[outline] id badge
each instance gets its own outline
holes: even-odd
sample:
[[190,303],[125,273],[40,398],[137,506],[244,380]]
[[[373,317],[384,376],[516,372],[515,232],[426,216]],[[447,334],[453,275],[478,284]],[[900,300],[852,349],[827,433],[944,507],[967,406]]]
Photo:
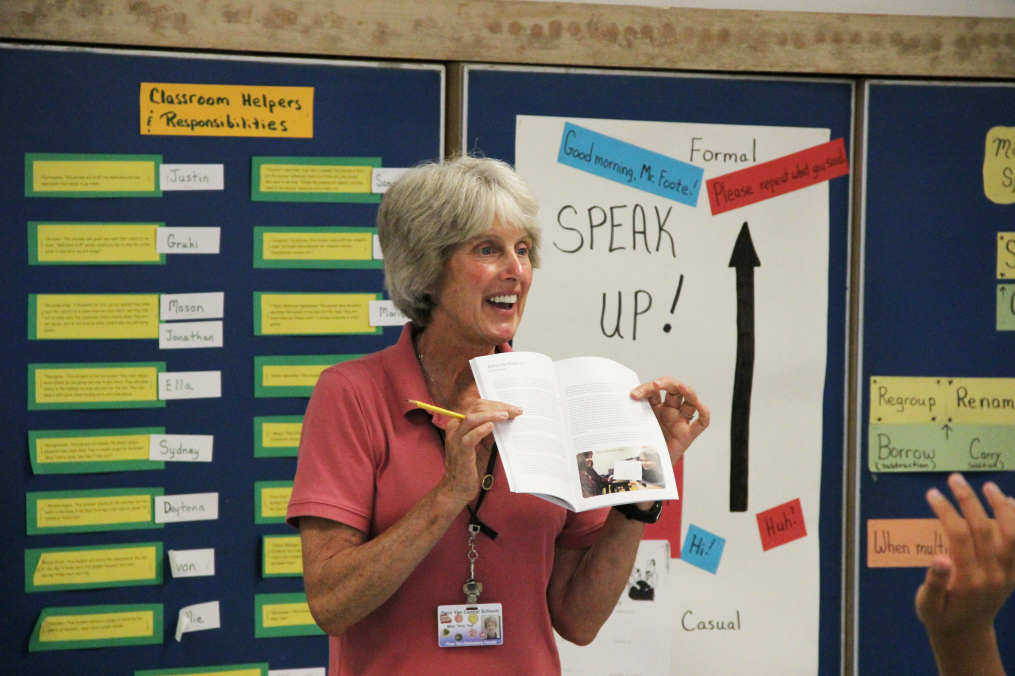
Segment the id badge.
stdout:
[[438,607],[438,643],[441,648],[499,645],[503,644],[503,615],[501,603],[490,603],[488,604],[460,605],[446,605]]

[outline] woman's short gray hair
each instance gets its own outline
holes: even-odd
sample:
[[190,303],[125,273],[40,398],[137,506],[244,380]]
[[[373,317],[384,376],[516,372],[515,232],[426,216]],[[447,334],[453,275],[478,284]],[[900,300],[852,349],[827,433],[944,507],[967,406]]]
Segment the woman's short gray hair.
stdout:
[[435,303],[432,295],[438,289],[448,261],[457,246],[487,230],[496,218],[508,226],[523,229],[531,241],[529,256],[533,268],[539,265],[540,226],[537,219],[538,203],[529,185],[506,163],[498,160],[464,156],[438,163],[426,163],[410,170],[392,184],[383,196],[377,215],[378,234],[384,257],[385,284],[395,306],[419,326],[427,326]]

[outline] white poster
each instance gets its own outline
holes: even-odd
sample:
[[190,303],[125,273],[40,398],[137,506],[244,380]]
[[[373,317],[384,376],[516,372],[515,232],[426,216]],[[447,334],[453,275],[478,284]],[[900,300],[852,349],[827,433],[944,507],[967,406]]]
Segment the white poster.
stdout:
[[676,562],[671,562],[668,541],[647,540],[640,543],[638,554],[627,586],[612,614],[591,644],[581,648],[555,635],[559,652],[563,674],[569,676],[608,676],[620,674],[627,676],[665,676],[670,673],[670,651],[672,616],[671,569]]
[[[827,181],[712,216],[707,180],[830,142],[828,129],[761,127],[523,116],[517,117],[516,167],[537,191],[543,228],[542,267],[537,270],[514,349],[537,351],[556,359],[590,355],[612,358],[635,370],[644,382],[666,374],[692,385],[712,411],[711,425],[686,454],[681,508],[683,537],[692,526],[694,552],[672,563],[672,674],[810,676],[817,674],[819,611],[819,510],[828,298],[829,208]],[[731,472],[743,479],[744,473],[730,467],[733,446],[747,458],[743,509],[731,510]],[[741,314],[753,312],[753,361],[738,352],[738,299]],[[748,233],[759,264],[731,268],[734,245]],[[750,374],[749,407],[733,413],[734,374]],[[663,157],[658,161],[599,156],[628,144]],[[583,130],[565,156],[565,123]],[[734,418],[750,435],[732,443]],[[658,188],[645,189],[646,181],[646,170]]]

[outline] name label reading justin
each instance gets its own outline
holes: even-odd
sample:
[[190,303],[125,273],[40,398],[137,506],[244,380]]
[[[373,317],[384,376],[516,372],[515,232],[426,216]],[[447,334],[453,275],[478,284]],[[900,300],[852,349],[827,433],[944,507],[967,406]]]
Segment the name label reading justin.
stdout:
[[312,138],[314,87],[286,87],[142,82],[140,86],[140,133],[144,135],[229,136],[289,138]]

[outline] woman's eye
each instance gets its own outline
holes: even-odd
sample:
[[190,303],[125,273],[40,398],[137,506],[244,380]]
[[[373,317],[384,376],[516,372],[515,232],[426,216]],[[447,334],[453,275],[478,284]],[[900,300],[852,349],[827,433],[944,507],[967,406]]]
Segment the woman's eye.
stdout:
[[529,248],[526,246],[522,246],[517,249],[517,254],[520,256],[525,256],[529,253]]
[[479,251],[483,255],[490,255],[494,253],[494,251],[493,247],[489,246],[482,246]]

